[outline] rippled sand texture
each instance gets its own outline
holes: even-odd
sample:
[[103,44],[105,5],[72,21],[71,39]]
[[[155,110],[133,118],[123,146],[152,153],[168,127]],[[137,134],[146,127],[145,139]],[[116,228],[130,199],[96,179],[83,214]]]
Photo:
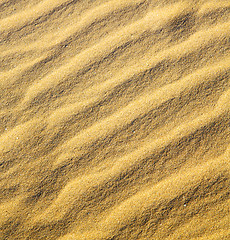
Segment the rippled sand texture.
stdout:
[[230,240],[230,43],[230,2],[205,0],[197,1],[153,0],[0,0],[0,201],[0,239],[97,240],[139,239],[170,240],[178,239],[209,240]]

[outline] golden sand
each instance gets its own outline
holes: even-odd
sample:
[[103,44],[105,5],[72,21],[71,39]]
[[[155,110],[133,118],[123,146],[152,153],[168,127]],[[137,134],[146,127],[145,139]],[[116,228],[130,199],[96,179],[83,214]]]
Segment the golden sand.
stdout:
[[0,7],[0,240],[26,239],[69,240],[177,240],[230,240],[230,22],[230,2],[226,0],[88,0],[0,0]]

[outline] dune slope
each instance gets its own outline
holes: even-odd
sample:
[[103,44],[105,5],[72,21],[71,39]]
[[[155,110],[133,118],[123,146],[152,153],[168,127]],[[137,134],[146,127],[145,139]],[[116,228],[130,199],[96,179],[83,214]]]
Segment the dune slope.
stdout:
[[141,239],[167,240],[182,239],[201,240],[205,239],[224,240],[230,239],[230,29],[230,3],[226,0],[193,0],[34,0],[1,0],[0,5],[0,239],[96,240]]

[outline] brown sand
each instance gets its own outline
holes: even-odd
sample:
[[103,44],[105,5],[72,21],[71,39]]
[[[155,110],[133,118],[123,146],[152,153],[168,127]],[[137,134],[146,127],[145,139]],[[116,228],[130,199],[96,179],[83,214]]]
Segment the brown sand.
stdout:
[[0,0],[0,188],[0,239],[110,240],[124,239],[209,240],[230,239],[230,43],[230,1],[215,0],[77,0]]

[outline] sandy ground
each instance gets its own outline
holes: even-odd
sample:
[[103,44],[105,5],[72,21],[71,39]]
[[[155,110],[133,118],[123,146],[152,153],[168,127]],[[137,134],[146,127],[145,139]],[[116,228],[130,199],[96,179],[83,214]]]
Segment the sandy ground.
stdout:
[[230,26],[230,1],[195,0],[191,1],[161,0],[0,0],[0,235],[1,240],[31,239],[64,240],[131,240],[135,239],[150,240],[188,240],[230,240]]

